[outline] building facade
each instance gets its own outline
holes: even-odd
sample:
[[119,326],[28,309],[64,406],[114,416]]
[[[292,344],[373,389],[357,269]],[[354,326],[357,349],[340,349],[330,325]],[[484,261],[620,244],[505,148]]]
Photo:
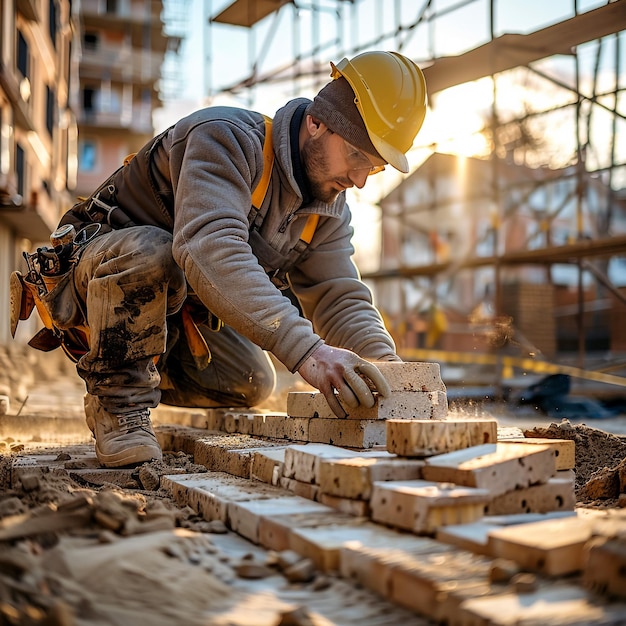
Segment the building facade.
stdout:
[[[72,55],[76,38],[76,25],[71,14],[70,0],[3,0],[0,11],[0,302],[9,303],[9,280],[12,270],[22,267],[21,254],[46,241],[62,213],[70,206],[72,189],[76,181],[76,159],[77,123],[70,104],[72,86]],[[10,341],[8,305],[0,312],[0,345]],[[20,332],[28,332],[37,320],[22,325]]]
[[[74,204],[77,197],[89,194],[132,153],[136,151],[154,135],[152,113],[161,103],[159,90],[160,72],[167,49],[179,44],[181,38],[165,36],[162,0],[3,0],[0,9],[0,302],[9,303],[9,277],[15,269],[26,270],[22,255],[47,243],[62,214]],[[28,341],[40,324],[36,314],[27,321],[20,323],[15,340],[22,344]],[[10,335],[9,311],[7,306],[0,309],[0,346],[15,344]]]

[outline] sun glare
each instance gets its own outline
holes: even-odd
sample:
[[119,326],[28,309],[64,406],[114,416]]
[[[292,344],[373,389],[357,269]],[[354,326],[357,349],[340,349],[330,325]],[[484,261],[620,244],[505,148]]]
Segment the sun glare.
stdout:
[[419,144],[424,145],[433,145],[437,151],[462,156],[486,156],[489,152],[489,142],[482,132],[486,122],[486,113],[491,105],[491,83],[483,80],[457,86],[438,94],[434,97],[419,136]]

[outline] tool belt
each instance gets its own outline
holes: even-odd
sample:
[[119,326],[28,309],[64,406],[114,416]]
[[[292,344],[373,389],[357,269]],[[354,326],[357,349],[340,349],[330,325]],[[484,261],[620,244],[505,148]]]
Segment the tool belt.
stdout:
[[89,330],[86,324],[84,314],[80,307],[78,298],[74,292],[73,275],[74,269],[84,245],[93,239],[100,231],[99,224],[92,224],[75,234],[73,227],[61,227],[50,236],[54,247],[41,247],[34,253],[23,253],[29,271],[25,275],[18,271],[12,273],[10,279],[10,330],[14,338],[19,320],[28,320],[35,308],[44,326],[27,344],[34,348],[46,352],[62,347],[71,360],[76,361],[89,350]]
[[[67,231],[66,239],[53,247],[41,247],[33,254],[23,253],[29,271],[25,274],[15,270],[10,276],[10,330],[14,338],[20,320],[27,320],[36,308],[44,327],[27,344],[32,347],[45,352],[61,347],[74,363],[88,352],[90,335],[80,298],[76,292],[73,279],[74,270],[85,244],[89,242],[100,233],[100,224],[90,224],[76,234],[72,225],[62,226],[51,235],[51,241],[56,242],[59,231]],[[223,325],[220,319],[210,313],[193,293],[189,293],[180,313],[180,321],[188,346],[198,370],[205,370],[211,360],[211,351],[198,325],[215,332],[219,331]]]

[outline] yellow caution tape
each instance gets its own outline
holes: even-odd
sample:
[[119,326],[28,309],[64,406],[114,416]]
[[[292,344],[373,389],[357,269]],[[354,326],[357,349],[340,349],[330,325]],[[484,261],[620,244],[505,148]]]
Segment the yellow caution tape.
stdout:
[[626,387],[626,377],[623,377],[585,369],[526,358],[507,356],[501,356],[494,354],[445,351],[441,350],[413,349],[401,350],[401,357],[406,360],[470,364],[482,365],[484,364],[502,367],[503,378],[512,378],[514,368],[539,374],[564,374],[583,379]]

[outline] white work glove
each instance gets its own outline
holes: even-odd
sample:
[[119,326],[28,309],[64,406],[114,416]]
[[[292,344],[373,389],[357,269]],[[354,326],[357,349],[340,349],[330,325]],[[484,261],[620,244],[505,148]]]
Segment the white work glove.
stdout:
[[307,358],[298,371],[305,381],[323,393],[332,411],[337,417],[346,418],[346,413],[339,402],[334,392],[336,389],[340,400],[351,408],[356,408],[362,405],[368,408],[374,407],[375,401],[372,390],[376,390],[382,396],[389,396],[391,391],[388,383],[380,371],[374,364],[364,360],[351,351],[322,344]]

